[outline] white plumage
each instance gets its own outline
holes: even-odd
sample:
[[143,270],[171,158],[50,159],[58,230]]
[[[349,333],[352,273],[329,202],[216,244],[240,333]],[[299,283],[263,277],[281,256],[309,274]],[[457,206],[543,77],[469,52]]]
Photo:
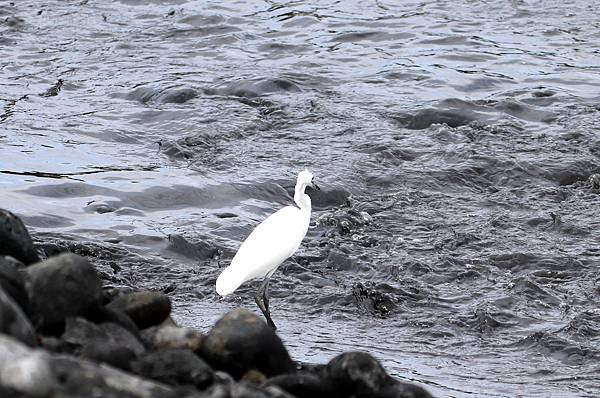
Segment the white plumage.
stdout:
[[299,173],[295,189],[294,200],[297,206],[286,206],[268,217],[255,228],[239,248],[231,263],[219,276],[216,282],[217,293],[222,296],[233,293],[241,284],[252,279],[265,277],[265,279],[255,299],[271,326],[275,327],[270,318],[268,307],[268,280],[281,263],[294,254],[300,245],[308,229],[311,213],[311,201],[309,196],[304,193],[305,187],[310,185],[317,189],[319,188],[313,183],[313,175],[305,170]]

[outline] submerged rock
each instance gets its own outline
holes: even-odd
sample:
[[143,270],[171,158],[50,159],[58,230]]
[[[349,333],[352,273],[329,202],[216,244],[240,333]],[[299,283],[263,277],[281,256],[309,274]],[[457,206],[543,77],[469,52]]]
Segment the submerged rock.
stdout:
[[64,253],[33,265],[27,268],[28,279],[26,283],[32,314],[32,319],[37,327],[43,330],[49,330],[62,325],[67,317],[83,314],[92,307],[99,305],[102,295],[101,282],[95,270],[86,258],[70,253]]
[[168,296],[159,292],[142,291],[123,295],[118,297],[109,303],[106,307],[112,310],[121,311],[128,315],[135,323],[139,329],[144,329],[161,323],[170,315],[171,309],[171,302]]
[[3,242],[0,246],[0,254],[11,256],[27,265],[39,261],[39,257],[27,230],[20,218],[11,212],[0,208],[0,242]]
[[30,346],[34,346],[37,345],[37,340],[35,330],[19,306],[4,292],[2,287],[0,287],[0,333],[6,334],[11,336]]
[[31,349],[20,342],[8,336],[0,335],[0,386],[34,397],[46,397],[50,395],[57,385],[56,379],[50,365],[50,355],[44,351]]
[[248,371],[254,369],[260,371],[269,377],[294,371],[295,366],[282,342],[272,329],[259,317],[250,311],[242,309],[238,309],[229,312],[217,322],[206,337],[201,351],[203,356],[214,368],[226,371],[238,380]]
[[210,366],[191,351],[184,349],[166,349],[145,355],[132,363],[132,370],[141,376],[175,386],[180,385],[191,385],[200,390],[207,388],[214,381],[214,373]]

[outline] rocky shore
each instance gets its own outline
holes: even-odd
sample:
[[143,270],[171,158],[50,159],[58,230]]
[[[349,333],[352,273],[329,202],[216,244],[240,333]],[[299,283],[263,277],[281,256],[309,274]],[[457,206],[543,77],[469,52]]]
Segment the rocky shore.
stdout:
[[316,365],[301,364],[293,361],[276,333],[269,328],[263,320],[250,311],[239,309],[225,314],[206,335],[193,329],[176,325],[170,317],[171,301],[165,293],[152,291],[128,292],[105,288],[96,270],[85,257],[67,252],[43,259],[33,243],[27,230],[19,218],[7,210],[0,210],[0,397],[103,397],[176,398],[193,397],[296,397],[300,398],[383,397],[423,398],[432,396],[418,386],[400,382],[389,376],[377,360],[365,352],[346,352],[332,359],[328,364]]

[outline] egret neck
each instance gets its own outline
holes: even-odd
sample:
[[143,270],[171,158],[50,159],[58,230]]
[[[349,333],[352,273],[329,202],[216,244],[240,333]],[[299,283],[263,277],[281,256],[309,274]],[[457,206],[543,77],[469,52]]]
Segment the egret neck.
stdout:
[[298,181],[295,187],[294,201],[297,205],[302,211],[310,213],[311,211],[311,200],[309,196],[304,192],[307,185],[305,181]]

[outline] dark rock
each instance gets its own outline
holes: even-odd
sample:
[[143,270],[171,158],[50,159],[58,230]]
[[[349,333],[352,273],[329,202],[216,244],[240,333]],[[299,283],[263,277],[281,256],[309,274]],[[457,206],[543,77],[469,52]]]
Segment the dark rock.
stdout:
[[132,361],[136,359],[136,353],[128,347],[121,344],[110,341],[100,341],[92,341],[84,345],[80,352],[81,356],[92,360],[99,363],[105,363],[118,368],[128,371],[131,369],[130,365]]
[[21,307],[25,313],[28,313],[29,303],[25,286],[25,282],[22,274],[19,272],[16,261],[10,261],[13,259],[9,257],[0,257],[0,288],[3,288],[6,293]]
[[0,209],[0,242],[3,242],[0,246],[0,254],[11,256],[27,265],[39,261],[39,257],[28,232],[21,220],[14,214],[4,209]]
[[190,258],[201,259],[211,259],[219,254],[219,249],[206,242],[202,241],[195,243],[189,242],[186,238],[180,235],[172,234],[169,237],[169,245],[166,249],[178,253]]
[[358,352],[347,352],[332,359],[326,367],[324,381],[330,385],[335,392],[334,396],[339,397],[343,397],[352,396],[358,398],[384,397],[413,398],[431,398],[431,395],[421,388],[413,385],[398,382],[386,373],[384,369],[378,361],[368,353]]
[[61,397],[77,397],[128,398],[183,398],[200,397],[199,395],[185,394],[181,390],[173,388],[164,384],[144,379],[138,376],[130,374],[105,364],[101,365],[86,360],[64,355],[54,355],[51,362],[52,368],[60,383]]
[[395,381],[382,389],[379,395],[383,398],[434,398],[423,388],[412,384]]
[[378,361],[369,354],[360,352],[347,352],[332,359],[327,366],[326,375],[326,380],[334,389],[338,395],[351,395],[369,397],[376,394],[390,382],[390,377]]
[[245,382],[243,381],[248,382],[252,384],[258,385],[262,385],[267,382],[267,377],[261,372],[257,370],[253,369],[251,369],[245,373],[242,377],[240,381]]
[[282,342],[272,329],[260,318],[249,310],[239,309],[228,313],[216,323],[207,336],[202,347],[202,355],[214,368],[226,371],[237,379],[241,378],[248,370],[255,369],[269,377],[293,371],[295,366]]
[[363,283],[359,282],[352,285],[352,294],[358,307],[372,314],[372,315],[384,318],[388,317],[393,314],[397,307],[395,303],[389,295],[383,292],[371,282]]
[[109,322],[115,323],[130,331],[133,335],[139,339],[141,339],[139,330],[137,326],[128,315],[120,311],[109,309],[103,306],[96,306],[84,314],[85,318],[97,324]]
[[166,349],[145,355],[132,363],[131,367],[133,371],[141,376],[172,385],[176,386],[184,384],[191,385],[200,390],[207,388],[214,381],[214,372],[207,364],[190,350],[182,349]]
[[55,389],[57,383],[50,365],[50,357],[48,353],[41,350],[35,350],[8,336],[0,334],[0,386],[34,397],[48,397]]
[[175,349],[179,348],[184,349],[188,349],[194,352],[200,352],[205,336],[201,333],[193,329],[169,325],[161,325],[145,329],[142,333],[142,339],[149,348],[154,350],[163,349]]
[[328,384],[327,386],[317,375],[305,372],[300,372],[298,373],[293,373],[276,376],[268,380],[267,385],[273,385],[277,386],[298,398],[330,398],[333,392]]
[[205,392],[208,397],[239,398],[294,398],[293,396],[276,386],[257,386],[251,383],[243,382],[237,382],[239,383],[219,384],[216,383]]
[[22,393],[10,388],[5,387],[1,385],[0,386],[0,397],[5,398],[28,398],[32,397],[32,396],[25,393]]
[[101,282],[95,270],[86,258],[70,253],[65,253],[33,265],[27,268],[28,279],[26,285],[32,313],[32,319],[38,328],[49,331],[55,329],[62,330],[63,322],[67,317],[82,314],[94,306],[98,306],[102,295]]
[[139,329],[144,329],[151,326],[157,325],[164,321],[169,316],[171,309],[171,302],[168,296],[159,292],[142,291],[124,295],[118,297],[108,304],[107,308],[114,310],[121,311],[128,315],[135,323]]
[[60,353],[71,353],[75,351],[77,347],[76,345],[66,342],[59,338],[52,336],[40,336],[39,338],[41,346],[45,349],[51,352]]
[[347,191],[342,189],[318,190],[307,187],[306,192],[310,197],[312,201],[313,208],[318,209],[329,209],[334,207],[345,206],[349,205],[349,201],[350,193]]
[[0,287],[0,333],[12,336],[31,347],[37,345],[37,338],[33,327],[21,309],[10,296],[5,293],[2,287]]
[[62,336],[62,340],[74,346],[84,347],[92,342],[103,343],[109,343],[115,346],[119,346],[127,348],[132,351],[135,355],[140,355],[145,352],[145,348],[137,338],[126,329],[114,323],[108,322],[97,325],[82,318],[78,317],[76,318],[68,318],[66,322],[65,330]]

